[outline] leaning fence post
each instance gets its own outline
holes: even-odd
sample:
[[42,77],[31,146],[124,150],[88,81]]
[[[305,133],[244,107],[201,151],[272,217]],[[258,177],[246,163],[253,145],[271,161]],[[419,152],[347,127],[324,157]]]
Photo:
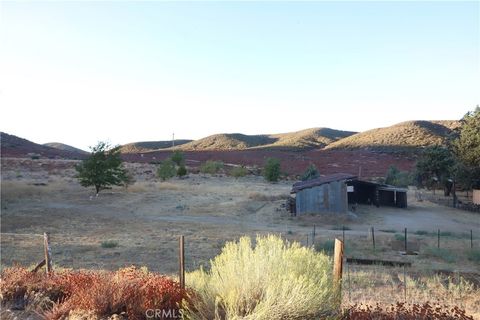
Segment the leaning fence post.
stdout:
[[44,235],[44,251],[45,261],[46,273],[49,274],[52,270],[51,252],[49,244],[49,234],[45,232]]
[[184,289],[185,287],[185,275],[184,256],[184,235],[181,235],[179,239],[179,280],[181,288]]

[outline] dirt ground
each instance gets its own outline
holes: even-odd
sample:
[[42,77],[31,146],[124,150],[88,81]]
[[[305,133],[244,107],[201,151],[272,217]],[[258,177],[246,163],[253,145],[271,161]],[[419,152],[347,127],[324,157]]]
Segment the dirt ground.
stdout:
[[[137,182],[127,189],[121,187],[103,191],[96,198],[91,189],[81,187],[74,177],[73,162],[58,160],[43,160],[39,162],[28,160],[2,160],[1,223],[1,265],[6,266],[15,263],[30,265],[37,263],[43,259],[43,232],[50,232],[54,264],[66,268],[90,268],[113,269],[130,265],[146,266],[152,270],[174,275],[178,267],[178,236],[185,235],[186,269],[192,270],[204,265],[220,251],[224,243],[244,235],[279,233],[289,239],[312,245],[312,231],[315,224],[315,243],[321,247],[336,237],[343,237],[341,227],[345,226],[347,255],[403,260],[408,259],[421,268],[480,272],[480,266],[465,257],[470,244],[469,231],[473,230],[475,247],[480,247],[480,215],[439,206],[426,202],[417,202],[410,196],[408,209],[362,206],[356,211],[356,217],[321,216],[291,217],[284,205],[290,191],[292,182],[266,183],[262,177],[250,176],[237,179],[222,175],[214,176],[191,173],[186,179],[173,179],[163,183],[154,177],[155,167],[149,164],[129,164],[129,168],[135,171]],[[390,244],[402,234],[405,227],[409,230],[409,240],[421,244],[424,248],[434,246],[437,240],[432,234],[438,229],[442,229],[442,246],[459,256],[452,261],[445,261],[440,258],[422,255],[403,257]],[[376,250],[370,248],[372,240],[370,230],[373,225],[376,231]],[[106,248],[108,240],[117,244]]]

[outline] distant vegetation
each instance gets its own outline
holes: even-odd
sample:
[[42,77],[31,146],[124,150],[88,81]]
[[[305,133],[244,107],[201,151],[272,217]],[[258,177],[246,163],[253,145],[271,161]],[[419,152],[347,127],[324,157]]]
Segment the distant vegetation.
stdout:
[[423,153],[416,166],[416,178],[419,185],[429,187],[442,186],[447,197],[453,189],[453,184],[461,187],[466,190],[473,188],[480,188],[480,109],[478,106],[475,110],[466,114],[461,121],[461,126],[457,128],[455,137],[445,146],[435,146],[427,148]]
[[317,178],[320,176],[319,172],[317,168],[314,164],[310,164],[309,166],[304,173],[301,178],[302,181],[305,181]]
[[275,158],[267,158],[264,165],[263,174],[266,180],[270,182],[274,182],[278,181],[281,172],[280,171],[280,160]]
[[223,162],[219,161],[207,160],[209,161],[204,162],[200,167],[200,171],[201,173],[212,174],[218,173],[219,171],[223,169]]
[[159,178],[163,181],[170,179],[176,176],[177,172],[175,166],[175,162],[174,162],[169,158],[168,158],[161,162],[161,163],[157,170],[157,174]]
[[247,175],[248,174],[248,170],[244,167],[234,167],[234,168],[230,170],[230,175],[236,178],[243,177]]
[[122,161],[120,155],[119,147],[111,148],[106,142],[100,142],[95,146],[91,147],[91,155],[76,166],[77,176],[81,185],[85,187],[94,186],[97,194],[102,190],[114,185],[119,186],[124,185],[129,182],[129,180],[126,169],[123,168]]
[[408,186],[413,184],[413,178],[411,174],[411,173],[404,171],[400,171],[397,167],[393,166],[391,166],[388,170],[385,178],[385,182],[386,184],[395,186],[400,187],[408,187]]

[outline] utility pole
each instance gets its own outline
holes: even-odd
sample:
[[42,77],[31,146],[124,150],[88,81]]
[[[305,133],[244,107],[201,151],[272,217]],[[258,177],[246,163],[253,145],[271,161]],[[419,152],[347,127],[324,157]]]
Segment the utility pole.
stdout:
[[176,146],[175,145],[175,136],[173,132],[172,134],[172,147]]

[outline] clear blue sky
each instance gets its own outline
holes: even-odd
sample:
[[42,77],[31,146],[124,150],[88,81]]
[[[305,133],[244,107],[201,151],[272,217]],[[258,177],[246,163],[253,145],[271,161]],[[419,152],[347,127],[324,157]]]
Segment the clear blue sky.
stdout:
[[479,2],[176,2],[1,2],[0,7],[0,130],[38,142],[58,141],[84,148],[106,138],[114,144],[143,140],[169,140],[174,131],[177,138],[198,138],[218,132],[267,133],[287,132],[312,127],[327,127],[359,131],[413,119],[457,119],[480,103],[480,49]]

